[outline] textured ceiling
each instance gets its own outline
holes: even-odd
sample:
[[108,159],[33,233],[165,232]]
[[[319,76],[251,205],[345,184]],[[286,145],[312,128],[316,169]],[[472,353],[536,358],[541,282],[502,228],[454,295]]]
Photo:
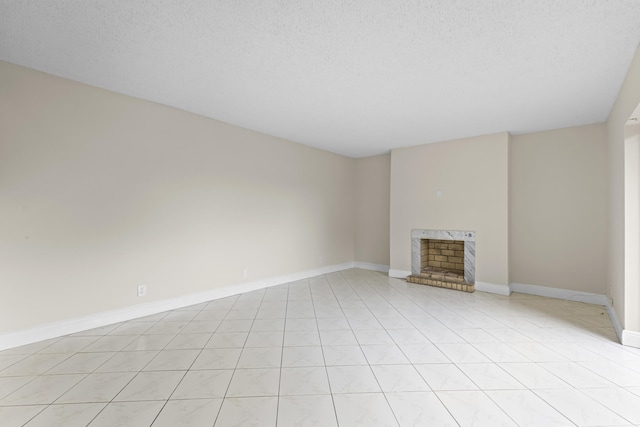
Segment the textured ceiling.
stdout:
[[640,0],[607,0],[421,0],[246,0],[0,0],[0,59],[117,92],[150,100],[286,139],[354,157],[381,153],[393,148],[502,131],[519,133],[606,121],[640,39]]

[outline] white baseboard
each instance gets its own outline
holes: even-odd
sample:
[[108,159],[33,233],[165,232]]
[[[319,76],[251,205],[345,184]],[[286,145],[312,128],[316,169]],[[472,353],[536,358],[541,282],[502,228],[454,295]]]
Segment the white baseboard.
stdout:
[[613,307],[610,303],[610,301],[607,301],[606,308],[615,330],[621,344],[632,347],[636,348],[640,348],[640,332],[632,331],[623,329],[621,324],[617,317],[617,314]]
[[131,306],[118,309],[60,321],[42,325],[19,331],[9,332],[0,334],[0,351],[7,349],[108,325],[155,314],[242,293],[287,283],[347,269],[354,268],[354,262],[333,265],[266,279],[219,288],[175,298]]
[[513,292],[517,292],[572,301],[580,302],[605,306],[617,336],[622,345],[640,348],[640,333],[623,329],[622,325],[617,316],[616,312],[610,302],[609,298],[605,295],[562,289],[541,286],[513,283],[510,285]]
[[377,271],[385,273],[389,273],[389,267],[388,265],[384,265],[365,262],[361,262],[357,261],[353,264],[355,268],[368,270]]
[[511,283],[510,286],[512,292],[516,292],[566,300],[586,303],[606,306],[608,303],[608,298],[604,295],[564,289],[548,287],[536,285],[532,285],[517,283]]
[[389,277],[399,278],[403,279],[412,274],[411,271],[399,270],[393,269],[389,269],[388,273]]
[[635,331],[625,330],[623,330],[622,333],[621,343],[626,346],[634,347],[636,348],[640,348],[640,333]]
[[617,317],[616,311],[611,304],[609,299],[607,299],[606,308],[609,316],[611,320],[615,331],[618,338],[621,343],[623,342],[623,330],[622,326]]
[[509,285],[501,285],[487,282],[475,281],[475,290],[479,291],[508,296],[512,293]]

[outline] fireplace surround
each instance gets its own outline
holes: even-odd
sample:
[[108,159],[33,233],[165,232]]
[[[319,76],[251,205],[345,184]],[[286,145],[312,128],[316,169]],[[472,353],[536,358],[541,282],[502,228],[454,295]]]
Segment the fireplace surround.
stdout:
[[414,229],[411,234],[412,242],[412,274],[406,279],[410,282],[470,292],[475,291],[475,231]]

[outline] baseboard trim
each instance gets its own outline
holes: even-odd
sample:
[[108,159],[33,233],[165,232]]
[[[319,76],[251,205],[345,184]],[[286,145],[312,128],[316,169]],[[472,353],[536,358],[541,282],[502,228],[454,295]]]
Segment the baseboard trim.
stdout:
[[388,265],[377,264],[365,262],[361,262],[357,261],[353,264],[355,268],[368,270],[381,272],[386,273],[388,273],[390,269]]
[[605,306],[607,310],[609,316],[612,322],[615,331],[620,343],[624,342],[623,341],[623,333],[624,331],[621,324],[618,319],[616,312],[608,298]]
[[640,348],[640,333],[635,331],[626,330],[622,330],[621,338],[621,342],[623,345],[632,347],[636,348]]
[[516,292],[566,300],[605,306],[608,304],[608,298],[604,295],[564,289],[518,283],[511,283],[510,286],[512,292]]
[[155,314],[242,293],[305,279],[321,275],[354,268],[355,263],[349,262],[294,273],[246,283],[214,289],[170,299],[126,307],[46,324],[23,330],[4,333],[0,334],[0,351],[53,338]]
[[412,274],[411,271],[399,270],[393,269],[389,269],[388,273],[389,277],[399,278],[403,279]]
[[605,295],[555,288],[541,286],[516,283],[511,283],[512,292],[516,292],[541,296],[572,301],[604,306],[612,322],[616,334],[621,344],[628,346],[640,348],[640,333],[624,330],[611,303],[609,298]]
[[487,282],[475,281],[475,290],[479,291],[507,296],[511,294],[512,290],[511,290],[509,285],[501,285]]

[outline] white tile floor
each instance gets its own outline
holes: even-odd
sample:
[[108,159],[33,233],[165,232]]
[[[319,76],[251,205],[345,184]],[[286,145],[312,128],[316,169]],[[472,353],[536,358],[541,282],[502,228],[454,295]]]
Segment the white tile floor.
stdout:
[[506,297],[478,292],[470,294],[410,284],[365,270],[349,270],[228,298],[0,352],[0,423],[1,427],[146,426],[281,426],[523,426],[607,426],[640,425],[640,350],[619,345],[606,312],[602,307],[519,294]]

